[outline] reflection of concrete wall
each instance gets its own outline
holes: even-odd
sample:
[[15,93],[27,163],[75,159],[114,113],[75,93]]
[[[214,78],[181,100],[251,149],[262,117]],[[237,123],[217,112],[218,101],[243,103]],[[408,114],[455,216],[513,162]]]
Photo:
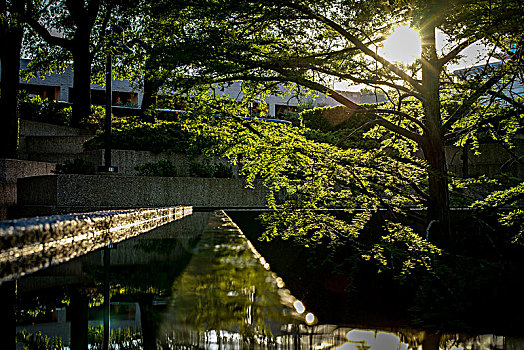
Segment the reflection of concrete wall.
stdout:
[[[115,249],[111,249],[111,265],[130,265],[154,263],[156,261],[176,261],[185,257],[190,254],[199,237],[202,233],[207,225],[211,212],[199,212],[169,224],[157,228],[141,235],[133,239],[124,241],[116,245]],[[169,244],[171,248],[169,251],[159,252],[153,248],[159,245]],[[102,261],[102,254],[100,254],[100,261]],[[149,243],[159,242],[153,245]]]
[[172,207],[166,208],[109,211],[81,214],[74,214],[32,218],[28,219],[4,221],[0,223],[0,281],[7,281],[52,265],[68,261],[76,257],[106,246],[111,243],[116,243],[151,230],[157,227],[191,214],[192,207]]
[[86,208],[133,208],[156,207],[183,205],[223,208],[232,207],[262,207],[266,205],[266,191],[260,182],[256,183],[255,189],[245,189],[245,180],[241,179],[206,178],[184,178],[122,176],[110,175],[54,175],[36,177],[20,180],[18,190],[18,200],[20,205],[46,205],[73,210],[82,210]]

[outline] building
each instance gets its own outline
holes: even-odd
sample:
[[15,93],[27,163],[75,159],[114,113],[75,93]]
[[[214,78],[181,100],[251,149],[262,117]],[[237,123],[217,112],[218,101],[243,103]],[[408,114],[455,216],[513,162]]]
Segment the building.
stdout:
[[[28,92],[30,96],[38,96],[58,101],[71,102],[70,96],[73,85],[73,70],[69,67],[61,74],[53,73],[44,79],[33,78],[28,81],[21,79],[21,89]],[[313,95],[306,97],[301,97],[294,93],[282,89],[282,94],[270,94],[264,98],[267,105],[264,111],[270,116],[275,117],[281,116],[287,111],[296,112],[301,105],[324,106],[335,106],[341,104],[326,95]],[[141,107],[143,93],[136,89],[133,83],[126,80],[113,79],[113,106]],[[218,97],[227,96],[239,100],[243,97],[241,80],[235,82],[215,85],[211,93]],[[357,104],[381,102],[385,100],[385,95],[354,91],[337,91]],[[103,86],[92,84],[91,89],[91,102],[95,105],[105,105],[105,90]],[[26,68],[30,60],[21,59],[21,70]],[[262,108],[260,103],[254,100],[253,109]]]

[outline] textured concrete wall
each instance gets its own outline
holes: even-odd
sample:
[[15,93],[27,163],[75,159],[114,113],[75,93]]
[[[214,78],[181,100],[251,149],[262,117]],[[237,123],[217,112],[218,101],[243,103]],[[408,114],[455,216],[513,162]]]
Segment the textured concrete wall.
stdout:
[[19,179],[17,185],[17,200],[18,204],[40,204],[56,206],[57,204],[57,184],[56,175],[50,175],[46,176],[39,176],[22,179]]
[[26,136],[26,152],[30,154],[43,154],[41,153],[50,154],[76,154],[83,153],[83,144],[94,136],[88,135],[80,135],[76,136]]
[[34,121],[21,119],[20,122],[20,136],[75,136],[81,134],[82,130],[75,128]]
[[12,220],[0,222],[0,283],[49,266],[67,261],[73,258],[106,246],[111,243],[116,243],[148,231],[165,224],[191,214],[192,207],[175,207],[111,211],[77,214],[60,215],[19,220]]
[[12,159],[0,159],[0,221],[5,220],[9,217],[8,211],[8,207],[17,203],[17,180],[21,178],[40,175],[51,174],[55,167],[54,163],[28,161]]
[[259,181],[254,189],[246,189],[244,179],[147,177],[111,175],[54,175],[22,179],[18,183],[18,205],[52,205],[73,210],[77,208],[128,208],[188,205],[203,207],[225,208],[234,207],[262,207],[266,205],[266,191]]

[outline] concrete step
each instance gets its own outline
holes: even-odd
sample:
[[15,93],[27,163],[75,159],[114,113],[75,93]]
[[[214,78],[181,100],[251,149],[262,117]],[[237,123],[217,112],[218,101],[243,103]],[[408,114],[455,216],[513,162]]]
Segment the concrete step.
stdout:
[[30,136],[26,137],[26,144],[25,153],[30,155],[33,154],[75,154],[84,153],[83,144],[94,136],[90,135],[77,135],[75,136]]

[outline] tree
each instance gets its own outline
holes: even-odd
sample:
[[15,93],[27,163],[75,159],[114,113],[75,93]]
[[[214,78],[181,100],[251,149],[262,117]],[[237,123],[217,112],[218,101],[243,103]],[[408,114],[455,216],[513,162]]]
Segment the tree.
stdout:
[[18,138],[18,117],[19,83],[20,57],[24,26],[22,19],[24,8],[24,0],[2,0],[0,3],[0,38],[3,48],[0,52],[1,70],[0,97],[0,104],[1,118],[3,126],[0,135],[0,158],[12,158],[16,157]]
[[63,70],[72,58],[74,75],[72,94],[73,110],[71,121],[71,126],[76,126],[91,113],[91,67],[96,56],[103,52],[107,40],[106,31],[110,20],[117,3],[113,1],[93,0],[79,1],[63,0],[61,1],[28,1],[28,12],[25,18],[32,31],[45,43],[38,40],[29,42],[28,52],[32,53],[34,60],[31,66],[34,70],[44,75],[56,68]]
[[[521,67],[523,37],[518,18],[522,17],[523,8],[518,2],[509,0],[495,1],[438,1],[428,0],[406,1],[317,1],[313,3],[299,0],[244,2],[240,5],[221,1],[205,4],[195,1],[188,4],[186,15],[192,18],[191,24],[182,29],[184,40],[172,49],[166,47],[168,59],[190,52],[199,46],[201,51],[192,56],[191,70],[186,80],[207,83],[240,80],[260,82],[292,82],[316,91],[327,94],[354,112],[367,116],[370,122],[422,149],[427,165],[427,192],[421,195],[426,198],[427,212],[426,224],[431,237],[442,242],[451,239],[449,186],[444,145],[459,134],[454,126],[471,112],[485,94],[497,92],[497,84],[503,77],[514,76]],[[457,59],[463,50],[478,40],[485,43],[492,51],[505,56],[505,61],[481,80],[474,90],[460,100],[452,111],[442,109],[443,89],[452,89],[458,86],[445,69],[447,65]],[[400,23],[408,23],[420,32],[422,57],[412,65],[391,62],[378,54],[377,47],[391,28]],[[394,103],[387,108],[358,106],[332,88],[335,80],[347,80],[386,91]],[[437,31],[441,31],[447,39],[448,45],[439,53],[436,41]],[[405,108],[414,101],[420,104],[420,108]]]

